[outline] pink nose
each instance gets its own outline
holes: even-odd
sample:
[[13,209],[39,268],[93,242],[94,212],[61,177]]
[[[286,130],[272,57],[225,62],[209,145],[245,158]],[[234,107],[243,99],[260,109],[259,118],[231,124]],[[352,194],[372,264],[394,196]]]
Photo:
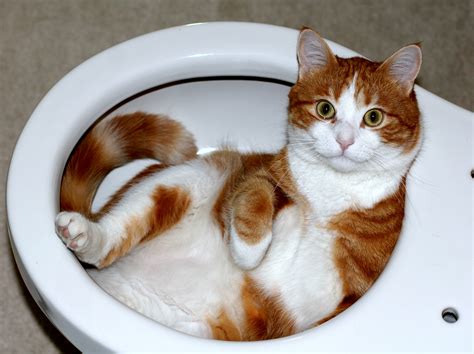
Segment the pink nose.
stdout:
[[354,144],[354,139],[345,139],[337,138],[336,140],[340,146],[343,152],[350,146],[353,144]]

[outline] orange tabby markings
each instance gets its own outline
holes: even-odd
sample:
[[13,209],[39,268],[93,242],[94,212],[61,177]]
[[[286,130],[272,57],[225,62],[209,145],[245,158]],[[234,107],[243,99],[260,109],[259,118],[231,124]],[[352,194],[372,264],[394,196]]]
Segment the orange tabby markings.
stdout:
[[[111,150],[110,144],[104,144],[101,138],[93,133],[85,136],[72,155],[66,166],[61,185],[61,193],[60,210],[74,210],[88,217],[92,217],[91,206],[95,192],[104,176],[118,164],[117,157],[115,151]],[[91,167],[91,161],[94,161],[93,169]],[[110,139],[106,136],[105,140]]]
[[155,190],[152,196],[155,205],[150,209],[146,216],[133,217],[127,224],[125,228],[126,232],[121,243],[113,248],[102,261],[100,267],[106,267],[125,254],[138,243],[150,240],[168,230],[179,222],[188,210],[191,203],[191,199],[189,193],[178,187],[174,187],[159,186]]
[[232,204],[234,220],[234,226],[241,239],[250,244],[254,244],[271,232],[274,204],[273,186],[266,179],[255,176],[240,185],[237,191]]
[[220,191],[215,203],[212,211],[214,219],[221,229],[224,236],[226,232],[225,228],[230,218],[231,203],[237,187],[244,181],[245,176],[255,173],[255,171],[270,163],[273,157],[271,154],[251,154],[243,155],[238,152],[229,150],[225,150],[216,152],[209,156],[205,157],[210,165],[227,174],[227,178],[223,186]]
[[[205,158],[211,165],[228,174],[227,179],[223,186],[215,203],[212,212],[215,220],[222,230],[222,234],[226,235],[226,227],[230,219],[230,212],[234,207],[237,212],[237,218],[241,221],[239,229],[249,244],[257,242],[264,233],[271,230],[270,220],[274,218],[282,208],[292,202],[289,195],[296,196],[297,191],[288,168],[286,148],[275,155],[267,154],[241,154],[235,151],[224,150],[216,152]],[[236,200],[237,205],[232,205],[232,200]]]
[[146,157],[155,158],[166,164],[176,164],[194,158],[197,151],[192,135],[184,129],[180,123],[162,115],[155,115],[142,112],[137,112],[132,114],[116,117],[107,124],[103,129],[116,136],[116,139],[121,143],[120,148],[126,152],[126,158],[130,160],[134,160]]
[[231,319],[230,319],[224,309],[217,318],[208,320],[214,339],[233,341],[248,341],[272,339],[290,335],[295,333],[295,329],[294,320],[282,305],[278,295],[276,294],[269,295],[264,292],[249,275],[246,275],[241,288],[241,300],[243,305],[244,317],[242,322],[238,325]]
[[150,230],[147,235],[143,238],[143,241],[147,241],[157,235],[162,233],[178,223],[185,214],[191,204],[191,198],[188,192],[178,187],[174,187],[158,186],[153,194],[153,197],[155,205],[149,216]]
[[92,215],[92,219],[98,220],[107,213],[122,200],[124,196],[132,187],[137,185],[141,182],[147,178],[160,171],[168,167],[168,166],[160,164],[152,164],[144,169],[135,176],[124,185],[116,192],[112,195],[105,205],[102,207],[98,213]]
[[[330,223],[330,227],[337,233],[333,256],[343,283],[346,304],[342,304],[343,309],[349,306],[348,302],[354,302],[368,290],[383,270],[396,244],[401,230],[404,214],[405,190],[405,179],[403,179],[398,191],[390,197],[377,203],[373,208],[366,210],[348,210],[333,218]],[[340,309],[335,312],[343,311]]]
[[222,311],[220,315],[214,320],[208,320],[208,323],[211,329],[213,338],[218,340],[237,341],[241,341],[243,338],[240,330],[233,320],[231,320],[225,311]]
[[286,310],[280,301],[278,295],[269,295],[264,293],[253,280],[250,276],[246,276],[242,289],[241,295],[243,303],[243,307],[245,312],[244,335],[244,339],[249,341],[258,340],[262,340],[276,338],[287,336],[295,333],[295,329],[294,320]]
[[101,121],[94,126],[91,131],[79,142],[66,165],[61,185],[60,211],[76,211],[90,218],[98,218],[91,211],[92,202],[96,191],[103,178],[112,170],[136,159],[149,158],[156,159],[167,165],[179,163],[194,158],[197,150],[192,135],[179,123],[161,115],[156,115],[139,112],[118,116],[110,120]]

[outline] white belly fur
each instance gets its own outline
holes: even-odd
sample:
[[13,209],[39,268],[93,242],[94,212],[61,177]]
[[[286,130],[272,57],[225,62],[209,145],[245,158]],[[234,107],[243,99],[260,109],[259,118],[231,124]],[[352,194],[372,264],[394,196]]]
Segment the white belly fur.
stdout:
[[[110,294],[133,309],[161,323],[186,333],[204,337],[211,337],[211,331],[207,323],[208,319],[218,317],[224,307],[228,316],[240,322],[243,315],[241,300],[241,288],[245,273],[233,263],[228,247],[212,216],[212,210],[218,191],[224,180],[224,176],[219,176],[206,165],[200,167],[192,188],[193,204],[188,214],[177,226],[134,250],[111,266],[99,271],[94,270],[88,271],[93,279]],[[304,215],[298,206],[290,206],[281,211],[274,223],[272,242],[262,264],[250,274],[263,289],[280,297],[289,314],[295,321],[297,331],[305,329],[331,313],[342,299],[342,285],[332,260],[333,236],[308,221],[312,219]]]

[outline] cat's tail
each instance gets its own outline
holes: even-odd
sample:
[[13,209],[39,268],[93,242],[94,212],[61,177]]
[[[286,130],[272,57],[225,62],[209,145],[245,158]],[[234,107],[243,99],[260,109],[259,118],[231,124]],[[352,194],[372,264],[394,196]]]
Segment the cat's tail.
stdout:
[[91,205],[98,187],[107,174],[114,169],[134,160],[146,158],[156,159],[166,165],[176,165],[195,157],[197,150],[193,136],[178,122],[161,115],[156,115],[139,112],[123,115],[101,121],[93,127],[79,143],[76,147],[67,163],[62,180],[60,198],[60,211],[75,211],[92,218]]

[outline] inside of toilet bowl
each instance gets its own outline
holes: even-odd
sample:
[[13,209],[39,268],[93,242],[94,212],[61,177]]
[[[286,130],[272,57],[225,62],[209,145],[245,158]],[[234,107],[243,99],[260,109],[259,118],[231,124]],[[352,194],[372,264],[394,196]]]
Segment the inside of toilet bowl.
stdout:
[[[252,77],[206,77],[179,81],[156,87],[136,94],[110,108],[106,108],[105,112],[98,120],[120,114],[132,113],[138,111],[163,114],[181,122],[195,137],[200,153],[205,153],[225,144],[233,146],[242,151],[275,151],[284,145],[286,138],[286,130],[288,93],[292,84],[284,81]],[[101,184],[93,202],[93,211],[99,210],[113,193],[121,186],[145,167],[155,162],[151,160],[138,160],[112,171]]]

